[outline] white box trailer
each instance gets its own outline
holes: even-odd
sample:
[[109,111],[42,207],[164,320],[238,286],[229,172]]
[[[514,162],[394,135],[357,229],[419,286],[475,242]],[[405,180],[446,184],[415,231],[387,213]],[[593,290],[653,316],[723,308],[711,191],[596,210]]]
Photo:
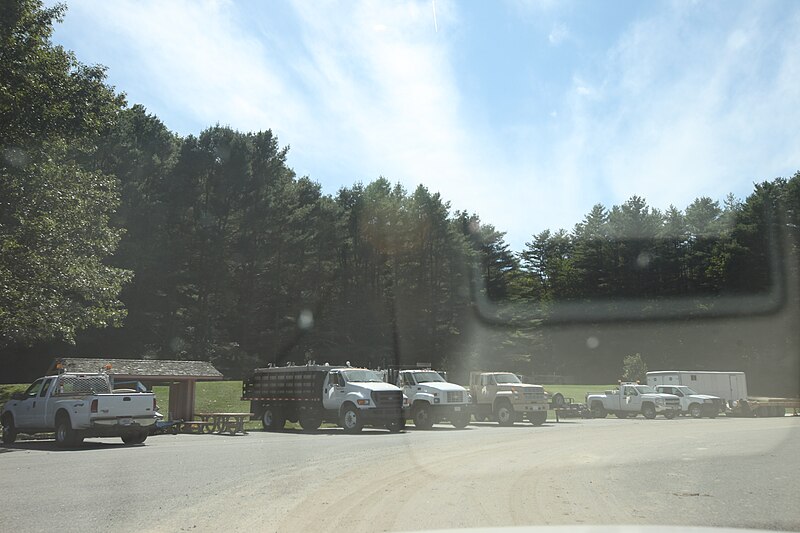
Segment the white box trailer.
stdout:
[[647,384],[653,387],[660,385],[682,385],[687,386],[701,394],[713,395],[725,399],[728,404],[748,397],[745,374],[741,372],[707,371],[655,371],[647,373]]
[[750,397],[747,392],[746,379],[744,372],[704,371],[653,371],[647,373],[647,384],[653,387],[660,385],[685,385],[702,394],[707,394],[717,396],[725,400],[728,408],[728,414],[735,416],[756,416],[761,417],[784,416],[787,410],[791,408],[796,416],[800,410],[800,398]]

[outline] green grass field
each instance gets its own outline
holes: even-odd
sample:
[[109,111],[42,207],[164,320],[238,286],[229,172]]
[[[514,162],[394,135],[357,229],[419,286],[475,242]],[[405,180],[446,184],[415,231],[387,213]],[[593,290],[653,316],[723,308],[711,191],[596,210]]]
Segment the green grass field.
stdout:
[[[242,381],[220,381],[218,382],[199,382],[196,386],[195,412],[249,412],[250,406],[249,401],[241,401]],[[545,389],[552,394],[559,393],[563,394],[565,398],[574,398],[576,403],[582,403],[587,392],[598,392],[616,387],[616,385],[546,385]],[[169,412],[169,386],[156,386],[152,388],[156,396],[160,412],[166,416]],[[28,384],[13,384],[11,385],[0,385],[0,405],[4,404],[12,393],[25,391]],[[251,429],[257,429],[261,427],[260,421],[247,422],[246,428]],[[555,420],[555,413],[551,410],[548,414],[548,420]]]

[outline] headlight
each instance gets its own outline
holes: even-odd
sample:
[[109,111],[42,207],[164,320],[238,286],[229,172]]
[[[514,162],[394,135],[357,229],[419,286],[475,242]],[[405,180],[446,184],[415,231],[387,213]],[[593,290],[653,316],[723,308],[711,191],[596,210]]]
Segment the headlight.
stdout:
[[710,399],[704,399],[704,403],[709,404],[715,403],[714,402],[714,400]]
[[368,399],[358,399],[357,402],[358,405],[363,405],[361,406],[368,405],[366,406],[370,405],[370,400]]
[[665,403],[665,399],[663,398],[656,398],[655,402],[658,404],[663,404]]

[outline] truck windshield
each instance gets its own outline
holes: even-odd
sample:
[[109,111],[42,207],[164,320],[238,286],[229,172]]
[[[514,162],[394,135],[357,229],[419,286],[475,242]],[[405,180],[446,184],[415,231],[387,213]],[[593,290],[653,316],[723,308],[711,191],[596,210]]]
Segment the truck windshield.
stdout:
[[432,382],[443,382],[445,381],[439,373],[432,371],[430,372],[425,372],[413,373],[417,383]]
[[496,374],[495,377],[497,384],[512,383],[522,383],[519,379],[515,374],[509,373],[504,373],[500,374]]
[[382,382],[383,380],[376,372],[369,370],[363,370],[345,370],[341,372],[347,382]]
[[699,393],[692,389],[688,387],[681,387],[677,389],[679,390],[685,395],[695,395],[699,394]]
[[644,394],[653,393],[655,392],[653,388],[649,386],[644,385],[640,385],[635,387],[635,388],[640,394]]

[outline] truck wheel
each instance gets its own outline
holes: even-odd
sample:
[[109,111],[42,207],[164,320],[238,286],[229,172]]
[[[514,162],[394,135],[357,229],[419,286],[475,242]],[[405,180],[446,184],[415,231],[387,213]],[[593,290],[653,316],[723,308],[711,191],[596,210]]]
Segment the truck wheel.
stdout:
[[359,411],[356,407],[351,404],[350,403],[342,412],[340,424],[346,433],[356,433],[361,431],[363,425]]
[[11,444],[15,442],[17,435],[17,431],[13,420],[13,416],[9,413],[4,416],[2,420],[3,438],[3,444]]
[[83,440],[83,436],[72,428],[70,420],[68,415],[62,415],[57,418],[55,433],[55,438],[57,446],[62,447],[67,447],[79,445]]
[[592,418],[605,418],[607,415],[607,413],[601,402],[594,402],[591,407]]
[[322,420],[320,416],[315,414],[311,414],[309,415],[301,416],[299,419],[299,423],[304,431],[313,431],[317,430],[321,426]]
[[262,426],[265,431],[278,431],[284,428],[286,419],[279,411],[273,408],[266,408],[262,416]]
[[497,421],[499,425],[504,426],[512,426],[516,418],[516,415],[509,403],[503,402],[497,407],[496,416]]
[[702,414],[702,410],[700,405],[698,404],[694,403],[689,406],[689,414],[694,418],[701,418]]
[[386,429],[393,433],[401,432],[405,427],[405,419],[401,418],[401,419],[386,424]]
[[672,410],[667,410],[669,411],[665,411],[664,414],[665,418],[669,419],[673,419],[676,417],[677,413],[676,411]]
[[134,433],[120,437],[124,444],[129,445],[135,445],[144,443],[148,436],[147,432],[142,432],[138,433]]
[[648,419],[652,419],[656,418],[656,414],[657,414],[654,406],[653,405],[648,403],[649,404],[644,404],[641,411],[644,417]]
[[547,416],[547,411],[539,411],[537,412],[532,412],[527,415],[530,422],[532,424],[535,426],[540,426],[546,422]]
[[423,402],[421,402],[415,406],[413,415],[414,425],[419,429],[431,429],[434,422],[430,414],[429,406]]
[[463,412],[459,413],[454,413],[451,417],[451,423],[455,428],[459,429],[463,429],[469,424],[471,415],[467,412]]

